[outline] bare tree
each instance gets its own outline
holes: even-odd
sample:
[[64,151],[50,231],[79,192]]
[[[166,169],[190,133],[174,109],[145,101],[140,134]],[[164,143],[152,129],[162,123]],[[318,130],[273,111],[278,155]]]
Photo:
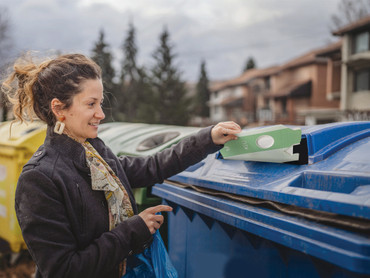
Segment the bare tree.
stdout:
[[9,11],[5,8],[0,6],[0,67],[3,67],[9,57],[9,53],[11,52],[12,42],[10,26],[10,18],[8,12]]
[[[0,67],[1,79],[3,78],[2,74],[8,62],[9,62],[12,45],[12,40],[10,30],[10,18],[8,12],[6,8],[0,6]],[[0,112],[1,110],[0,119],[1,121],[7,120],[8,108],[8,103],[3,93],[1,91],[0,96]]]
[[338,29],[346,25],[356,21],[370,14],[370,0],[340,0],[338,5],[338,9],[337,14],[332,15],[332,22],[333,26],[332,29]]

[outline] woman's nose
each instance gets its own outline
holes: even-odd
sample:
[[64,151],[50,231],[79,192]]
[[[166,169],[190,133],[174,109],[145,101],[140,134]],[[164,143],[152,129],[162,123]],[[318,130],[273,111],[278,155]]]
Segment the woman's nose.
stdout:
[[103,119],[105,118],[105,115],[101,106],[99,106],[99,107],[95,114],[95,117],[102,120]]

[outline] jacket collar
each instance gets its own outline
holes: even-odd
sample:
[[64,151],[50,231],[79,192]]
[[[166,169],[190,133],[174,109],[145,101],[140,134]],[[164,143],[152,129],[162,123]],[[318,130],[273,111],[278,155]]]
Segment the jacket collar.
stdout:
[[[59,134],[54,133],[53,128],[48,126],[45,140],[44,145],[51,148],[60,153],[62,157],[72,160],[76,166],[80,167],[84,170],[88,170],[88,167],[86,165],[86,161],[85,150],[81,143],[76,141],[64,134],[59,135]],[[88,139],[89,142],[94,146],[94,139]]]

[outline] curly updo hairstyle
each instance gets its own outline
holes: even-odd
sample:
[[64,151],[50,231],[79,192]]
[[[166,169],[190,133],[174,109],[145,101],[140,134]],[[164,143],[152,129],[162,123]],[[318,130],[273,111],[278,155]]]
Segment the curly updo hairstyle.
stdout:
[[51,103],[52,99],[57,98],[64,104],[64,108],[68,108],[72,105],[73,97],[77,94],[81,92],[81,85],[83,81],[91,79],[101,79],[101,68],[91,59],[81,54],[68,54],[59,56],[54,59],[49,59],[37,64],[33,60],[29,53],[16,61],[12,71],[8,78],[3,83],[2,90],[13,105],[13,112],[16,118],[22,122],[25,120],[33,120],[35,115],[50,126],[54,126],[57,120],[54,115],[51,108]]

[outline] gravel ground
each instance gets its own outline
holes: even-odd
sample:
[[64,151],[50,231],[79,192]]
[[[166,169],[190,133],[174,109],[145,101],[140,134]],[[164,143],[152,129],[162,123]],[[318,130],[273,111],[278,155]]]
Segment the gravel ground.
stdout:
[[31,278],[35,277],[35,271],[36,269],[35,264],[27,251],[25,251],[20,254],[12,255],[5,255],[0,253],[0,278]]

